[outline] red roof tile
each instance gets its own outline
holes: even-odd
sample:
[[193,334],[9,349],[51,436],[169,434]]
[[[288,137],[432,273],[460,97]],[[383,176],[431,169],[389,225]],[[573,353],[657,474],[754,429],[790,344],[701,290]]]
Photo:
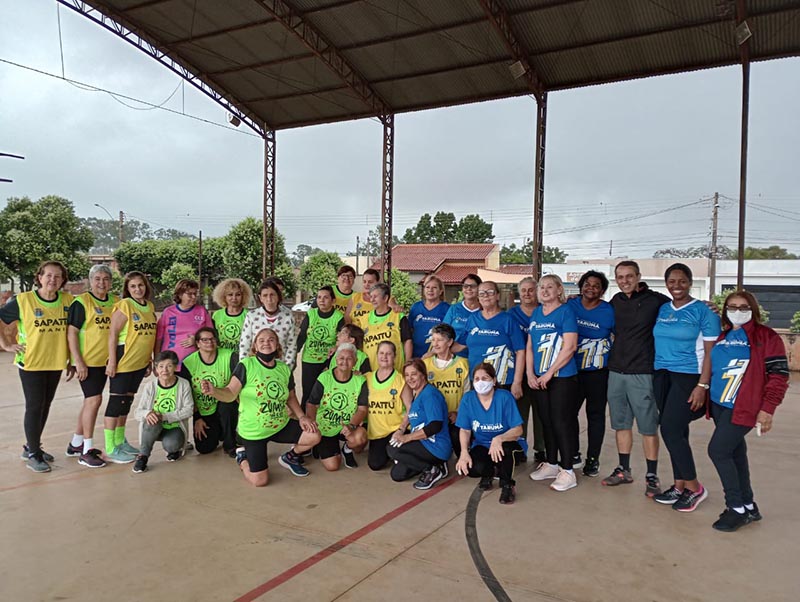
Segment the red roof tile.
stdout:
[[[477,265],[484,266],[486,259],[495,248],[495,244],[404,244],[396,245],[392,250],[392,267],[404,271],[411,271],[432,272],[447,260],[464,261],[473,262],[473,266]],[[372,267],[376,269],[381,269],[381,262],[377,261]]]
[[467,275],[476,273],[478,269],[473,265],[460,265],[446,264],[433,273],[440,278],[445,285],[459,285]]
[[524,275],[528,276],[533,274],[533,264],[504,264],[500,266],[500,272],[506,274],[515,274]]

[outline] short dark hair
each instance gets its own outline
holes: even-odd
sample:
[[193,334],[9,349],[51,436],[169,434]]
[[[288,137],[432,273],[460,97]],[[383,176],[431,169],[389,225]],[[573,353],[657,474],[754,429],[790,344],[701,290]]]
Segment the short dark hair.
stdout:
[[196,280],[183,278],[183,279],[179,280],[174,289],[173,294],[173,299],[174,303],[179,304],[181,301],[181,296],[188,291],[192,289],[199,289],[199,284]]
[[41,263],[38,268],[34,279],[37,284],[41,286],[40,277],[43,275],[45,268],[50,267],[58,268],[61,272],[62,276],[62,286],[68,282],[68,272],[64,264],[56,260],[49,260]]
[[275,291],[278,296],[278,304],[282,303],[283,299],[283,295],[275,278],[268,278],[260,284],[258,291],[259,298],[262,291],[269,289]]
[[473,376],[476,372],[480,370],[486,372],[492,379],[496,379],[496,371],[494,366],[490,363],[486,362],[482,362],[475,366],[472,372]]
[[462,286],[466,280],[471,280],[475,281],[478,286],[482,283],[482,279],[477,275],[472,273],[468,273],[461,281]]
[[363,349],[364,336],[365,336],[364,330],[359,326],[355,324],[345,324],[341,330],[346,330],[350,337],[354,339],[354,344],[357,349]]
[[155,356],[154,361],[154,365],[167,360],[171,361],[177,366],[180,361],[177,355],[174,351],[170,350],[165,350],[160,352]]
[[329,293],[332,300],[335,300],[335,294],[332,286],[328,285],[323,285],[318,289],[317,294],[320,292],[324,291]]
[[693,281],[693,277],[691,269],[686,265],[682,263],[674,263],[667,268],[664,274],[664,278],[665,282],[668,279],[670,274],[674,271],[679,271],[683,272],[688,279],[691,284]]
[[636,274],[640,276],[640,268],[637,262],[630,260],[625,260],[619,262],[615,267],[614,271],[615,275],[619,267],[630,267],[634,268]]
[[607,291],[609,284],[608,278],[601,272],[593,270],[589,270],[580,277],[578,284],[578,290],[580,291],[587,280],[592,277],[597,278],[601,283],[602,292],[604,293]]
[[434,326],[430,331],[431,334],[438,334],[446,337],[451,340],[455,340],[456,336],[455,331],[451,325],[443,322]]
[[371,275],[375,277],[377,282],[380,282],[381,278],[380,272],[378,272],[378,270],[371,268],[367,268],[369,269],[364,270],[362,276],[369,275]]
[[205,326],[200,328],[196,331],[194,337],[196,342],[200,337],[203,332],[211,333],[217,343],[219,343],[219,338],[217,330],[214,327]]
[[337,277],[340,276],[345,273],[351,273],[355,278],[356,273],[354,268],[352,266],[348,265],[343,265],[338,269],[337,273]]
[[412,367],[418,371],[418,372],[426,377],[426,383],[427,381],[427,369],[422,359],[418,358],[411,358],[404,363],[403,368],[403,374],[405,374],[405,370],[410,367]]

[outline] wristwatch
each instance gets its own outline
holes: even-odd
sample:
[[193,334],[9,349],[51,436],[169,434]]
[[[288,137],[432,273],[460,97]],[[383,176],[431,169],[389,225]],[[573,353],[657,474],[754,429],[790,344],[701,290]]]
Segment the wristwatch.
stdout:
[[710,389],[710,385],[707,383],[697,383],[697,385],[696,386],[700,387],[706,390],[708,390]]

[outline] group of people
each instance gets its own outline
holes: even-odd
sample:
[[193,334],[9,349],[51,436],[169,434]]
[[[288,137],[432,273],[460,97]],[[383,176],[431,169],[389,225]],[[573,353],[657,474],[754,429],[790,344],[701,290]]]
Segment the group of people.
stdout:
[[[121,300],[111,294],[111,269],[99,264],[89,272],[89,291],[75,297],[61,290],[68,276],[60,262],[47,261],[36,274],[37,290],[20,294],[0,310],[0,321],[19,325],[17,342],[7,341],[0,328],[0,347],[15,354],[26,404],[24,460],[34,472],[49,472],[53,457],[41,448],[41,437],[62,371],[79,379],[85,398],[67,454],[86,467],[101,468],[106,462],[133,463],[133,472],[145,472],[155,443],[161,441],[169,462],[180,459],[190,445],[203,455],[220,447],[236,460],[246,480],[257,487],[269,483],[268,442],[290,444],[277,462],[296,476],[306,477],[311,456],[328,471],[359,467],[355,455],[365,449],[370,470],[387,468],[394,481],[416,479],[413,486],[424,491],[450,475],[450,457],[457,473],[479,478],[478,488],[488,491],[499,478],[501,504],[515,502],[515,467],[526,462],[532,446],[535,468],[529,477],[563,493],[577,486],[579,469],[587,477],[598,477],[608,405],[619,461],[602,485],[632,484],[631,456],[634,418],[642,438],[646,463],[645,495],[678,511],[691,512],[709,495],[698,479],[689,438],[689,423],[701,416],[713,417],[716,427],[707,449],[722,481],[727,507],[713,527],[728,532],[761,518],[750,483],[745,436],[754,428],[765,434],[788,387],[788,365],[781,337],[761,323],[757,300],[745,290],[729,293],[721,312],[691,297],[692,272],[685,264],[673,264],[664,275],[669,297],[642,286],[638,264],[620,261],[614,273],[619,292],[608,302],[602,300],[610,284],[604,274],[590,270],[579,279],[579,294],[568,300],[560,277],[525,278],[518,284],[519,302],[507,311],[501,310],[498,285],[470,273],[461,283],[462,299],[451,305],[444,301],[444,283],[434,275],[423,281],[421,298],[405,315],[375,269],[364,272],[361,292],[354,292],[355,271],[347,265],[338,270],[336,285],[322,287],[298,329],[292,312],[283,305],[283,282],[270,277],[258,286],[256,307],[248,310],[253,292],[241,279],[225,279],[212,294],[219,309],[211,315],[197,302],[198,282],[182,279],[174,289],[173,304],[156,317],[148,277],[137,271],[125,275]],[[670,456],[674,482],[663,492],[658,475],[659,430]],[[93,432],[107,379],[111,384],[104,418],[105,454],[93,443]],[[138,392],[134,416],[139,422],[139,449],[126,439],[126,420]],[[578,416],[585,401],[588,437],[585,459],[580,450]],[[300,359],[301,393],[298,397],[293,374]],[[156,378],[139,387],[152,370]]]

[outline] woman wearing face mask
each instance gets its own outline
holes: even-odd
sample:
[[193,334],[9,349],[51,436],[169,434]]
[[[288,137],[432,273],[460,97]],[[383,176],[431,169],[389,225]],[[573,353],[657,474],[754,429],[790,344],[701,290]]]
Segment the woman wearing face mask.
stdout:
[[473,371],[473,390],[466,393],[460,403],[456,424],[460,429],[461,452],[456,466],[457,473],[480,479],[478,487],[482,490],[491,490],[495,471],[500,479],[501,492],[499,500],[500,504],[512,504],[515,500],[515,482],[513,478],[515,456],[524,453],[519,441],[522,434],[522,419],[517,408],[515,399],[509,392],[495,387],[496,383],[494,367],[488,363],[481,363]]
[[[456,333],[456,341],[460,337],[466,328],[467,319],[481,308],[478,298],[478,287],[482,282],[481,278],[474,274],[469,274],[461,281],[462,294],[463,298],[461,302],[455,303],[450,306],[443,320],[443,322],[452,326]],[[468,357],[468,353],[466,347],[456,353],[461,357]]]
[[245,281],[235,278],[230,278],[222,281],[215,287],[212,296],[215,302],[221,309],[216,310],[212,315],[212,320],[219,337],[219,348],[228,349],[238,353],[242,328],[252,296],[252,291],[250,287]]
[[[387,451],[390,458],[395,462],[391,469],[391,478],[397,482],[406,480],[419,473],[419,478],[414,484],[414,489],[425,490],[430,489],[438,481],[448,476],[447,461],[452,453],[452,449],[447,425],[448,421],[447,406],[441,393],[427,382],[425,365],[421,359],[415,358],[405,363],[404,369],[405,382],[412,392],[414,399],[403,423],[392,436]],[[406,424],[411,428],[410,432],[405,433]]]
[[442,321],[451,305],[443,301],[444,287],[442,280],[435,276],[430,276],[424,281],[423,290],[423,299],[414,303],[409,311],[409,321],[412,327],[413,357],[422,357],[429,352],[431,341],[431,329]]
[[540,304],[534,312],[530,322],[526,356],[529,383],[535,392],[535,400],[544,424],[547,460],[529,476],[534,481],[555,479],[550,486],[553,490],[563,492],[577,486],[577,481],[573,467],[577,437],[576,407],[578,402],[578,383],[574,355],[577,345],[577,323],[574,312],[565,302],[563,284],[557,275],[549,274],[541,278],[538,289],[538,299]]
[[708,496],[707,491],[698,480],[689,438],[689,424],[703,414],[710,385],[711,365],[710,351],[720,332],[720,318],[703,303],[691,297],[692,274],[688,266],[676,262],[665,271],[665,285],[674,300],[661,306],[653,331],[655,343],[655,370],[653,382],[655,400],[660,412],[660,432],[670,455],[675,483],[667,490],[654,496],[655,501],[682,512],[692,512]]
[[[17,322],[17,343],[11,343],[5,338],[4,329],[0,326],[0,348],[14,354],[25,400],[24,429],[26,440],[21,457],[29,469],[38,473],[50,472],[54,457],[41,449],[41,438],[62,372],[68,366],[69,350],[67,345],[68,311],[73,299],[72,295],[60,290],[67,280],[67,269],[59,261],[45,261],[38,269],[34,279],[38,290],[21,293],[0,309],[0,321],[6,324]],[[75,374],[74,368],[68,368],[68,381]]]
[[753,498],[745,437],[755,426],[763,435],[771,430],[775,411],[782,401],[788,388],[789,376],[785,345],[776,332],[762,324],[758,302],[751,293],[744,291],[730,293],[725,301],[722,316],[722,333],[711,351],[710,412],[716,426],[708,446],[708,453],[720,477],[724,491],[726,508],[712,527],[718,530],[729,532],[762,518]]
[[291,311],[281,305],[283,298],[281,288],[275,279],[268,279],[262,282],[258,290],[258,296],[261,306],[248,312],[243,324],[239,347],[240,360],[249,356],[257,333],[266,328],[271,330],[277,334],[281,348],[284,352],[283,360],[293,371],[296,364],[297,346],[297,334],[294,319]]
[[[305,477],[310,472],[302,465],[300,455],[319,443],[321,438],[315,422],[303,413],[295,393],[294,378],[288,365],[280,360],[282,353],[277,333],[266,327],[257,333],[249,356],[241,360],[235,369],[229,384],[225,387],[217,387],[207,380],[200,381],[203,394],[212,396],[224,403],[230,403],[239,398],[239,415],[237,431],[242,444],[237,450],[237,462],[246,480],[256,487],[266,486],[269,480],[267,450],[269,442],[293,444],[293,448],[279,457],[279,464],[291,472],[294,476]],[[290,414],[297,419],[291,421]]]

